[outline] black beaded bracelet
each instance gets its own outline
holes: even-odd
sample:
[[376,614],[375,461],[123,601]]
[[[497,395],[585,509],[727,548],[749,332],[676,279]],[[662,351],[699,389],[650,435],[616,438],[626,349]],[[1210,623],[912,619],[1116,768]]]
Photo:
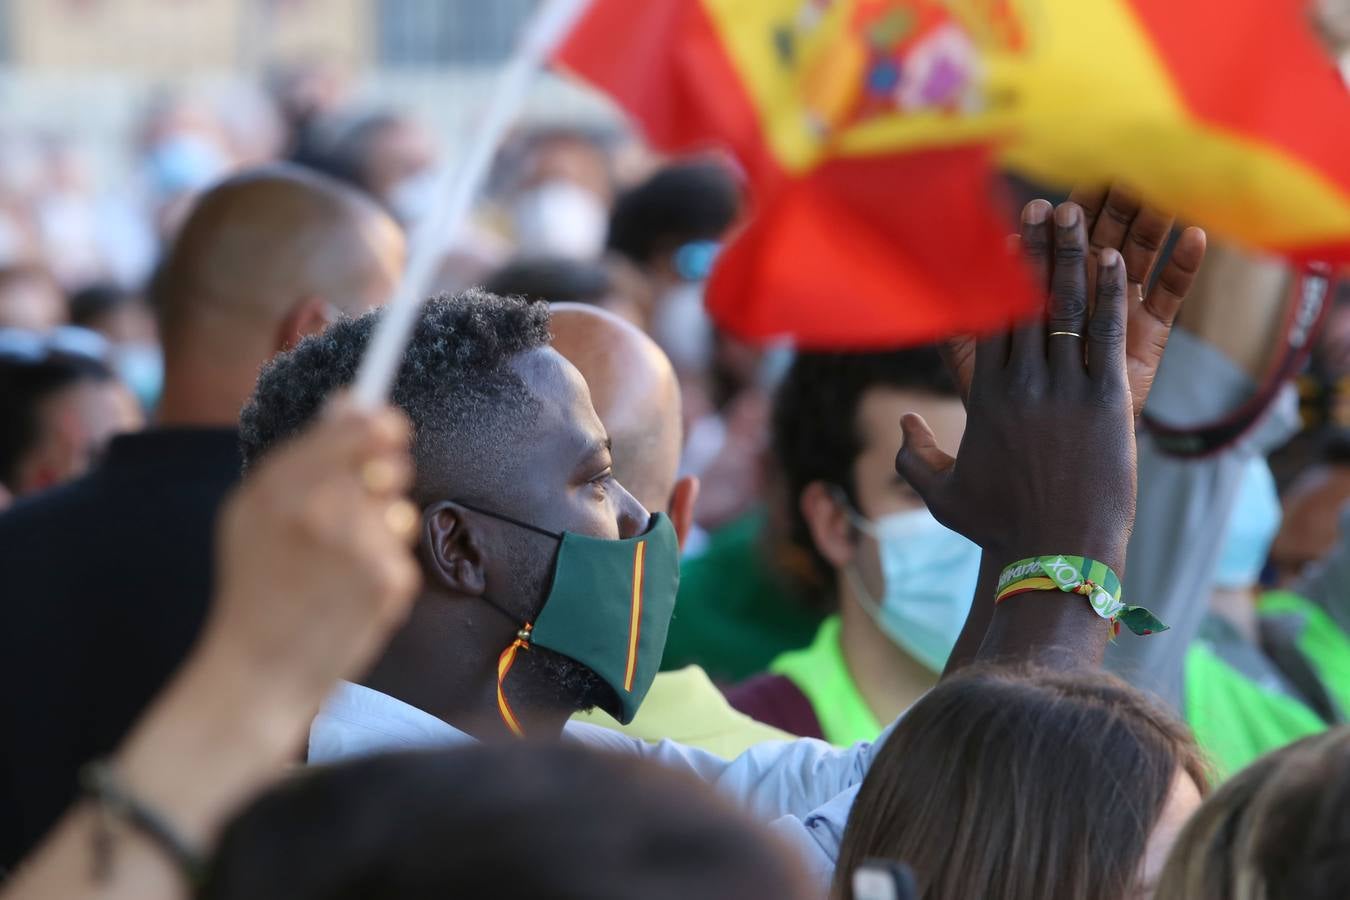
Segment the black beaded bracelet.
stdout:
[[180,871],[192,887],[201,885],[206,870],[205,859],[187,840],[183,839],[165,817],[136,797],[128,790],[108,762],[95,761],[85,766],[80,772],[80,786],[85,796],[92,800],[98,809],[100,825],[94,836],[94,874],[96,879],[105,880],[111,875],[113,844],[112,820],[118,820],[139,832],[160,848]]

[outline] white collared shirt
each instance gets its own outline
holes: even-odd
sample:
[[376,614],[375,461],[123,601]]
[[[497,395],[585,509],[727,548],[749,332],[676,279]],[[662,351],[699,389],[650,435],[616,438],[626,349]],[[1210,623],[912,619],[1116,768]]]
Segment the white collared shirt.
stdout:
[[[587,723],[569,722],[564,726],[563,737],[602,750],[639,756],[698,776],[766,822],[783,838],[799,849],[810,872],[827,892],[845,825],[858,786],[886,736],[871,744],[863,743],[841,750],[813,738],[761,744],[728,761],[702,750],[667,741],[651,744]],[[451,725],[394,697],[351,682],[341,682],[310,726],[309,762],[322,763],[387,751],[472,743],[476,739]]]

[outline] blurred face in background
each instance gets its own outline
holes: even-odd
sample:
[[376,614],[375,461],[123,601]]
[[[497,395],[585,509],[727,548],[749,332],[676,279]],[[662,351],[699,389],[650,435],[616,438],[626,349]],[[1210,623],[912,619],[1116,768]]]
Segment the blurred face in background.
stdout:
[[176,233],[195,195],[236,167],[229,137],[217,112],[199,98],[175,97],[159,100],[148,112],[142,130],[140,168],[157,236],[167,242]]
[[157,407],[163,388],[164,368],[156,318],[147,301],[141,296],[110,285],[95,285],[73,294],[71,301],[71,316],[75,324],[101,335],[109,344],[108,358],[113,368],[137,398],[144,410],[152,411]]
[[144,417],[137,401],[119,380],[93,381],[85,380],[69,386],[46,399],[39,410],[39,438],[19,467],[19,474],[13,487],[17,497],[57,485],[81,476],[95,464],[115,435],[144,427]]
[[1288,488],[1283,497],[1283,521],[1270,552],[1271,561],[1277,570],[1278,586],[1287,587],[1305,573],[1310,565],[1323,558],[1334,548],[1340,532],[1342,513],[1350,499],[1350,464],[1325,464],[1309,469]]
[[269,90],[288,128],[296,129],[315,119],[334,114],[351,102],[352,89],[350,72],[334,58],[313,57],[280,64],[272,70],[268,79]]
[[227,142],[229,153],[238,167],[245,167],[260,164],[283,157],[286,148],[287,136],[285,123],[274,99],[257,86],[246,84],[231,84],[216,93],[215,104],[223,135]]
[[397,219],[406,226],[416,222],[429,212],[435,198],[432,193],[439,157],[439,149],[431,133],[417,121],[406,117],[397,117],[382,125],[372,136],[364,175],[367,189],[394,213]]
[[115,307],[83,325],[103,335],[111,344],[118,345],[141,344],[158,344],[158,332],[156,320],[148,304],[142,299],[137,297]]
[[39,142],[43,168],[43,179],[33,202],[34,215],[42,241],[47,266],[60,284],[69,287],[103,276],[106,267],[99,232],[98,214],[90,162],[83,150],[66,138],[50,137]]
[[32,267],[17,267],[8,269],[0,269],[0,328],[16,328],[39,332],[46,332],[66,322],[68,317],[65,298],[56,283],[45,271]]
[[959,398],[915,389],[880,386],[865,391],[860,400],[854,423],[863,447],[852,465],[856,510],[845,510],[842,520],[826,505],[806,505],[814,513],[813,532],[818,550],[835,567],[842,615],[849,621],[867,622],[937,675],[963,625],[978,575],[980,555],[974,545],[936,523],[913,488],[897,474],[894,462],[903,442],[898,423],[905,412],[919,413],[932,428],[939,447],[954,456],[964,433],[967,412]]
[[527,254],[554,255],[586,260],[597,259],[604,247],[613,192],[608,156],[600,145],[580,134],[562,133],[540,137],[526,152],[511,206],[511,215],[519,250]]

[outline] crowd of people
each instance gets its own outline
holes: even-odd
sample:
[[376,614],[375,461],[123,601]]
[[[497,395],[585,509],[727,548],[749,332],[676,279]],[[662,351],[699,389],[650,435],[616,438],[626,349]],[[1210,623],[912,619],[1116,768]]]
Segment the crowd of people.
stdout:
[[[1341,524],[1350,486],[1337,394],[1350,377],[1347,304],[1327,276],[1217,245],[1116,185],[1026,203],[1009,230],[1045,300],[1042,314],[995,334],[917,347],[824,351],[748,345],[716,327],[701,299],[719,250],[752,208],[734,168],[716,154],[660,160],[625,135],[556,125],[520,128],[502,148],[470,225],[445,239],[434,294],[417,319],[386,409],[361,410],[346,395],[405,264],[406,233],[427,215],[442,154],[429,130],[398,111],[362,108],[326,73],[292,70],[243,105],[159,97],[135,141],[135,172],[115,198],[88,191],[74,152],[51,135],[32,142],[28,166],[1,140],[0,341],[0,681],[0,898],[675,898],[1320,900],[1350,896],[1350,533]],[[1307,297],[1320,297],[1328,324],[1306,349]]]

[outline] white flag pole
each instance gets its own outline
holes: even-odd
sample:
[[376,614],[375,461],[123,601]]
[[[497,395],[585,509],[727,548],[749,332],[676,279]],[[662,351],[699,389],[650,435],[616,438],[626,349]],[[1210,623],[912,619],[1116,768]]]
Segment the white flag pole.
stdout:
[[432,191],[439,200],[431,212],[416,226],[411,236],[408,266],[394,296],[383,311],[356,378],[352,397],[361,409],[375,409],[386,401],[448,237],[459,232],[487,175],[491,160],[505,133],[518,114],[537,74],[547,63],[555,49],[589,5],[590,0],[545,0],[523,30],[516,50],[499,75],[482,111],[472,137],[457,166],[444,166]]

